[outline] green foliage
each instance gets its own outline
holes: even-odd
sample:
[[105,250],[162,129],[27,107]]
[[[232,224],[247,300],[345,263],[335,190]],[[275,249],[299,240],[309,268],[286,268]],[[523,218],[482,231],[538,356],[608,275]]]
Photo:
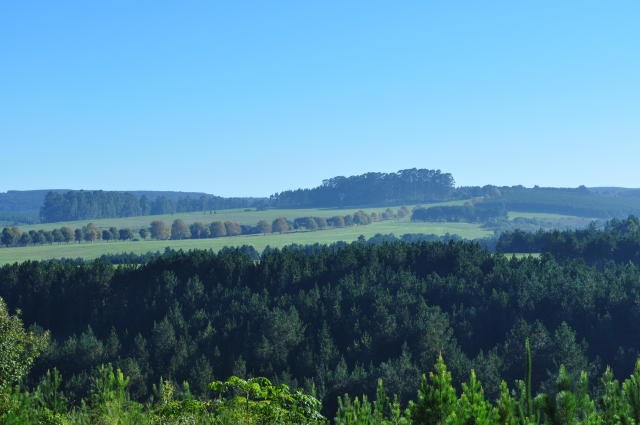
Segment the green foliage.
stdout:
[[634,424],[640,424],[640,358],[636,363],[635,369],[633,373],[622,385],[623,393],[623,397],[628,407],[628,413]]
[[602,420],[595,410],[594,403],[591,399],[588,392],[588,378],[586,373],[582,372],[577,383],[574,383],[572,377],[566,370],[564,366],[561,366],[556,381],[556,394],[541,394],[536,397],[536,403],[539,405],[544,417],[545,423],[552,425],[558,425],[599,424]]
[[172,224],[171,229],[171,239],[187,239],[192,237],[190,229],[182,219],[175,219]]
[[216,396],[213,406],[215,412],[224,412],[224,417],[232,417],[239,424],[271,424],[275,425],[294,424],[319,424],[324,423],[324,418],[320,413],[320,402],[316,399],[299,391],[292,391],[285,384],[275,385],[265,378],[254,378],[246,380],[236,377],[232,377],[225,381],[216,381],[210,384],[209,388]]
[[634,423],[629,416],[629,410],[621,388],[619,382],[615,379],[611,369],[607,368],[600,380],[600,386],[599,390],[600,394],[597,404],[598,409],[601,414],[603,423],[607,425],[622,425]]
[[[125,217],[154,214],[161,214],[191,211],[209,211],[226,208],[243,208],[262,205],[266,200],[258,198],[223,198],[218,196],[203,194],[188,194],[185,198],[184,193],[176,192],[142,192],[134,193],[111,191],[93,191],[75,190],[63,192],[59,191],[47,193],[40,209],[40,217],[42,222],[49,222],[112,217]],[[147,194],[155,198],[151,202],[147,196]]]
[[468,383],[462,383],[462,393],[455,406],[453,411],[446,420],[447,425],[491,425],[496,423],[498,419],[498,412],[485,398],[482,386],[478,380],[474,371],[472,369]]
[[7,409],[6,402],[6,395],[11,390],[12,386],[20,382],[27,374],[36,358],[45,346],[48,338],[48,334],[38,335],[33,332],[25,331],[19,313],[15,315],[10,315],[4,300],[0,297],[0,414]]
[[374,401],[370,402],[367,396],[357,397],[352,400],[350,396],[346,394],[338,399],[338,410],[334,419],[336,425],[407,425],[411,422],[408,416],[408,412],[402,409],[396,395],[391,399],[384,388],[382,380],[379,379],[377,384],[376,397]]
[[56,368],[52,370],[48,370],[37,386],[33,394],[35,400],[39,403],[42,408],[51,412],[56,415],[62,415],[67,411],[69,404],[67,397],[64,394],[62,390],[62,377]]
[[496,402],[497,416],[498,414],[497,423],[501,425],[527,425],[527,423],[518,420],[518,411],[516,401],[510,392],[506,382],[502,381],[500,385],[500,394]]
[[[516,390],[513,395],[509,395],[504,382],[501,385],[501,392],[499,406],[500,418],[505,421],[504,424],[511,423],[521,425],[536,425],[540,423],[541,419],[539,408],[535,404],[532,388],[533,384],[532,375],[532,356],[531,345],[528,337],[525,341],[525,351],[526,357],[525,380],[517,380],[515,384]],[[509,411],[509,406],[512,406],[513,410]]]
[[454,193],[454,180],[451,174],[443,173],[439,170],[415,169],[399,170],[395,173],[377,173],[373,172],[355,176],[345,177],[335,177],[324,181],[321,186],[311,189],[301,189],[284,191],[271,197],[271,202],[273,206],[288,208],[304,206],[326,207],[330,206],[347,205],[388,204],[398,202],[421,202],[435,200],[449,199]]
[[[92,388],[88,398],[72,404],[64,392],[62,378],[56,369],[49,371],[31,393],[18,385],[4,392],[6,410],[0,413],[0,424],[42,425],[145,424],[286,425],[325,425],[329,422],[320,412],[320,403],[315,397],[281,384],[277,385],[265,378],[243,379],[233,376],[225,381],[215,381],[209,384],[210,397],[194,398],[186,381],[178,390],[170,380],[161,380],[155,390],[156,396],[153,402],[143,405],[131,400],[128,390],[130,379],[112,365],[102,365],[95,370],[91,378]],[[562,365],[556,379],[556,390],[552,393],[539,393],[531,405],[531,413],[522,414],[528,407],[526,383],[520,380],[520,395],[510,391],[505,381],[500,384],[500,393],[495,404],[488,400],[473,369],[459,396],[451,384],[451,377],[443,360],[440,356],[433,371],[424,379],[415,402],[409,402],[409,409],[404,409],[396,396],[390,397],[379,379],[374,399],[364,395],[352,398],[346,394],[338,398],[338,409],[332,423],[339,425],[528,425],[539,423],[538,411],[542,413],[543,424],[552,425],[636,425],[637,391],[640,368],[620,385],[609,368],[602,376],[596,402],[590,398],[586,373],[581,372],[577,383]]]
[[416,402],[410,404],[410,414],[412,422],[417,425],[444,425],[449,417],[454,411],[456,407],[457,401],[456,391],[453,387],[451,373],[448,371],[441,354],[437,361],[434,372],[430,372],[428,378],[423,374],[421,386],[418,390],[418,398]]
[[[511,399],[502,398],[504,404],[514,403],[519,424],[538,423],[539,407],[532,402],[534,393],[552,390],[554,372],[564,363],[568,375],[577,378],[581,369],[596,377],[601,364],[611,364],[622,375],[631,373],[640,342],[630,336],[640,332],[640,309],[637,299],[640,268],[632,264],[610,264],[601,269],[579,262],[561,263],[550,257],[514,259],[489,253],[476,244],[462,242],[440,243],[404,243],[385,240],[375,244],[357,243],[341,246],[301,246],[267,250],[259,260],[246,250],[172,252],[149,259],[142,265],[114,267],[103,262],[30,262],[0,267],[0,293],[13,309],[21,309],[24,322],[51,330],[54,339],[35,366],[29,382],[36,382],[48,369],[57,368],[65,379],[65,395],[71,401],[88,400],[94,368],[110,362],[130,377],[129,389],[133,401],[147,403],[150,386],[162,377],[174,383],[189,381],[194,399],[203,398],[213,377],[264,376],[277,382],[310,390],[323,402],[325,416],[337,411],[337,396],[347,393],[372,397],[378,377],[404,407],[420,387],[420,372],[428,369],[439,352],[447,359],[451,388],[459,388],[473,367],[488,401],[503,395],[498,383],[503,379],[512,386]],[[535,369],[528,366],[523,383],[512,384],[529,362],[521,344],[528,336]],[[428,395],[425,381],[417,405]],[[633,399],[633,380],[624,395]],[[177,402],[184,397],[178,389]]]

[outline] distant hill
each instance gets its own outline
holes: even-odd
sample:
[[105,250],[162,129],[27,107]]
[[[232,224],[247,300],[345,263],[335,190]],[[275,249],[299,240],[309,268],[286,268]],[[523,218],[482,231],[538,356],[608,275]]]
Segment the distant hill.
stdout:
[[590,189],[583,186],[578,188],[544,188],[540,187],[528,188],[520,186],[498,188],[499,195],[482,201],[486,204],[501,205],[506,211],[513,211],[551,213],[594,218],[602,218],[625,217],[631,214],[640,214],[640,191],[636,189],[612,188],[605,190]]
[[266,198],[235,197],[227,198],[200,192],[156,191],[95,191],[58,189],[48,190],[10,191],[0,194],[0,221],[7,223],[21,223],[50,222],[188,212],[207,211],[234,208],[335,208],[377,206],[406,205],[458,200],[469,200],[470,205],[482,204],[491,210],[500,211],[551,213],[590,218],[604,218],[624,217],[630,214],[640,214],[640,189],[621,188],[617,187],[571,188],[508,186],[478,186],[456,187],[452,174],[436,170],[412,168],[392,173],[371,172],[348,177],[338,176],[325,180],[317,187],[286,190]]
[[213,195],[203,194],[192,196],[181,194],[172,194],[171,198],[154,192],[141,192],[140,196],[130,192],[102,191],[80,191],[54,192],[47,193],[40,211],[40,221],[45,222],[53,222],[78,220],[163,214],[182,212],[204,211],[222,209],[255,207],[260,206],[267,201],[257,198],[225,198]]
[[397,205],[403,203],[412,204],[424,202],[435,202],[456,199],[457,195],[454,178],[450,173],[444,173],[439,170],[419,169],[404,169],[394,173],[385,173],[373,172],[349,177],[337,176],[323,181],[322,185],[311,189],[288,190],[271,196],[270,201],[271,206],[279,208],[304,208],[362,206],[369,205]]
[[30,190],[22,191],[12,190],[5,192],[0,192],[0,212],[38,211],[43,204],[46,195],[50,192],[65,192],[69,189],[47,189],[43,190]]
[[[0,192],[0,212],[20,212],[31,211],[38,212],[44,203],[45,197],[49,192],[58,193],[70,192],[70,189],[44,189],[42,190],[26,190],[22,191],[16,190],[10,190],[6,192]],[[198,198],[201,196],[214,196],[200,192],[159,191],[127,191],[138,197],[146,196],[151,200],[161,197],[174,201],[184,198]]]
[[261,206],[266,202],[266,198],[225,198],[201,192],[157,191],[119,191],[48,189],[46,190],[8,191],[0,194],[0,220],[9,223],[24,224],[98,218],[124,217],[140,215],[159,214],[233,208],[240,208]]
[[32,190],[20,191],[12,190],[5,192],[0,192],[0,221],[8,223],[23,224],[33,224],[39,222],[39,211],[48,192],[65,192],[65,189],[47,189],[45,190]]

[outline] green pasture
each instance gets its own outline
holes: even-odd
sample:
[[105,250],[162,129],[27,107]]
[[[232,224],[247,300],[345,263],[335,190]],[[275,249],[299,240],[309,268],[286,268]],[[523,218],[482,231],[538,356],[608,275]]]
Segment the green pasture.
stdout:
[[408,221],[388,220],[364,226],[356,226],[315,231],[293,232],[281,234],[253,235],[207,239],[124,241],[41,245],[11,248],[0,248],[0,264],[33,260],[60,258],[82,258],[89,259],[98,257],[104,254],[114,254],[128,252],[143,254],[148,252],[163,251],[166,246],[175,249],[207,249],[218,250],[226,246],[252,245],[260,252],[267,246],[280,247],[290,244],[327,244],[340,241],[354,241],[361,235],[368,238],[378,234],[387,234],[392,233],[398,236],[409,233],[419,233],[441,235],[449,233],[468,239],[490,237],[493,233],[483,228],[478,224],[462,223],[416,223]]
[[[328,218],[334,216],[352,214],[359,210],[369,213],[373,212],[382,213],[388,206],[378,207],[349,208],[339,209],[335,208],[295,209],[270,209],[259,211],[252,209],[230,209],[213,211],[141,216],[118,218],[97,219],[18,226],[23,230],[51,230],[65,226],[73,228],[79,228],[91,223],[100,228],[107,228],[112,227],[138,229],[144,227],[148,227],[153,220],[161,220],[169,224],[178,218],[189,224],[196,222],[209,223],[213,221],[231,221],[240,224],[254,225],[261,220],[273,221],[280,216],[290,220],[301,217],[311,216]],[[447,202],[422,205],[426,207],[431,206],[460,205],[464,204],[465,200]],[[389,207],[396,211],[400,206]],[[407,208],[411,209],[416,205],[407,205]]]

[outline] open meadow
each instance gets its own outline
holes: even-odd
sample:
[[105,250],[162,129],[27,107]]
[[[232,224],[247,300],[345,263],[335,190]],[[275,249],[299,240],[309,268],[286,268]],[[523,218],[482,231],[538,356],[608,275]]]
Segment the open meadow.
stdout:
[[[214,211],[196,212],[184,212],[171,214],[136,216],[130,217],[97,219],[63,222],[45,223],[20,226],[21,230],[51,230],[65,226],[76,228],[92,223],[99,228],[109,228],[109,227],[138,229],[144,227],[148,227],[153,220],[161,220],[169,224],[178,218],[189,224],[196,222],[209,223],[213,221],[232,221],[239,224],[254,225],[261,220],[266,220],[270,222],[280,217],[284,217],[289,220],[301,217],[318,217],[329,218],[333,216],[352,214],[359,210],[363,211],[369,214],[373,212],[382,213],[387,207],[396,211],[401,206],[397,206],[339,208],[331,209],[325,208],[303,209],[268,209],[264,210],[248,209],[230,209]],[[463,205],[467,200],[457,200],[448,202],[429,204],[424,204],[425,207],[455,205]],[[410,211],[416,205],[407,205]]]

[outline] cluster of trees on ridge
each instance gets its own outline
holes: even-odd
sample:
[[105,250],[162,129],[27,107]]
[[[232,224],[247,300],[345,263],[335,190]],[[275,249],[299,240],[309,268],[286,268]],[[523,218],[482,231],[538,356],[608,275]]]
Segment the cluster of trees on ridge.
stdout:
[[403,203],[417,204],[423,202],[435,202],[451,199],[455,192],[453,175],[447,173],[443,173],[439,170],[417,169],[413,168],[391,173],[370,172],[365,174],[347,177],[334,177],[323,181],[321,186],[311,189],[301,189],[284,191],[273,195],[270,200],[272,206],[282,208],[326,207],[362,205],[395,205]]
[[300,217],[290,221],[283,217],[277,218],[271,222],[266,220],[260,220],[255,226],[240,224],[230,221],[215,221],[208,224],[197,222],[188,225],[181,219],[175,219],[170,226],[162,220],[156,220],[152,221],[149,228],[142,228],[135,231],[129,228],[122,228],[110,227],[106,229],[101,229],[91,223],[76,229],[66,226],[51,230],[31,230],[24,232],[17,226],[5,227],[0,234],[0,242],[6,247],[11,247],[53,243],[92,242],[99,240],[110,241],[117,240],[126,241],[139,237],[143,239],[150,237],[157,240],[174,239],[196,239],[255,234],[282,233],[294,230],[306,230],[310,231],[335,227],[341,227],[357,225],[366,225],[376,221],[406,217],[410,211],[404,206],[395,211],[389,208],[380,213],[375,212],[367,213],[361,210],[344,216],[322,217]]
[[263,376],[314,395],[323,402],[322,414],[330,417],[338,409],[337,398],[345,393],[374,395],[378,377],[403,406],[417,394],[421,373],[430,369],[439,352],[447,359],[455,387],[465,382],[472,367],[485,385],[486,396],[492,400],[500,395],[500,380],[512,382],[522,376],[522,342],[530,337],[533,360],[532,387],[537,391],[550,391],[560,363],[577,380],[581,369],[596,377],[609,365],[622,377],[632,373],[640,351],[640,341],[632,336],[640,333],[640,267],[635,262],[610,262],[596,268],[579,259],[561,262],[550,255],[517,259],[488,252],[473,242],[407,243],[395,241],[370,244],[360,242],[330,246],[292,247],[265,251],[258,261],[247,250],[225,249],[217,253],[206,251],[174,252],[154,258],[141,265],[116,267],[102,262],[28,262],[0,267],[0,295],[12,310],[21,309],[24,322],[33,329],[48,329],[52,339],[33,366],[29,381],[34,385],[47,371],[57,367],[63,379],[62,389],[70,400],[90,397],[95,368],[108,362],[128,375],[130,398],[142,402],[152,399],[154,386],[162,377],[177,386],[186,380],[194,397],[207,397],[209,383],[233,376],[250,377]]

